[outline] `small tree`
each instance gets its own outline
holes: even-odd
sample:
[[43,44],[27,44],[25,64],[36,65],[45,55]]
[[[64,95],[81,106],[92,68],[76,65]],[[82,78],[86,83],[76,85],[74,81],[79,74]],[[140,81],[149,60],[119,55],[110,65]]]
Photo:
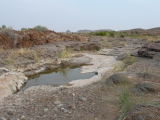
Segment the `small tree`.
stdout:
[[29,29],[25,28],[21,28],[21,31],[27,31]]
[[96,35],[99,36],[106,36],[106,32],[97,32]]
[[6,26],[4,25],[2,25],[2,29],[6,29]]
[[49,29],[44,26],[37,25],[39,26],[35,26],[34,29],[41,32],[44,32],[48,30]]
[[115,37],[115,32],[111,32],[109,33],[110,37]]

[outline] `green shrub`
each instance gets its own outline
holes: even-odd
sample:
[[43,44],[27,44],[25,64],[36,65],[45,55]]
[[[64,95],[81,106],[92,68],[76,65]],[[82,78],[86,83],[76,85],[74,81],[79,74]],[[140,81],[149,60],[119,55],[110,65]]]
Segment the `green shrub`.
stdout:
[[106,36],[107,35],[106,32],[97,32],[96,35],[99,36]]
[[14,60],[10,59],[5,59],[3,62],[3,64],[8,65],[14,63]]
[[37,25],[39,26],[34,26],[36,27],[32,28],[40,32],[44,32],[48,30],[49,29],[44,26]]
[[135,57],[131,56],[128,54],[126,58],[125,58],[123,62],[127,65],[130,65],[134,63],[135,61]]
[[2,25],[2,29],[6,29],[6,26],[4,25]]
[[118,63],[120,64],[115,64],[114,66],[114,70],[119,71],[124,71],[127,66],[125,63]]
[[21,31],[27,31],[29,29],[25,28],[21,28]]
[[109,36],[111,37],[115,37],[115,32],[109,32]]
[[127,87],[123,87],[118,95],[118,99],[120,106],[121,104],[122,110],[121,117],[123,118],[126,112],[135,104],[132,97],[131,92],[131,90]]

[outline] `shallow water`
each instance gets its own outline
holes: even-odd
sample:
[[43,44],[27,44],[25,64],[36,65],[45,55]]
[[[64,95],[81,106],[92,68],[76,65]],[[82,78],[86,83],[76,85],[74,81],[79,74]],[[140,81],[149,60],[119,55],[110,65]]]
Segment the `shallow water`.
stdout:
[[55,72],[53,72],[45,74],[38,75],[38,76],[27,81],[25,85],[20,89],[20,91],[32,86],[43,85],[61,85],[66,84],[66,83],[74,80],[83,79],[88,79],[94,76],[96,74],[94,73],[86,73],[84,74],[80,73],[80,68],[75,68],[73,69],[60,69],[59,71]]

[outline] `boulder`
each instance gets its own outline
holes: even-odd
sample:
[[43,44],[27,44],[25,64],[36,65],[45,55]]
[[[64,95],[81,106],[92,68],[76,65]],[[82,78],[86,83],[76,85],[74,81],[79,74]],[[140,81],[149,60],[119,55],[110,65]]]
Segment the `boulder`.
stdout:
[[138,56],[143,57],[149,58],[153,58],[159,51],[160,53],[160,41],[157,42],[151,43],[149,43],[144,45],[138,52]]
[[111,85],[122,84],[130,82],[129,81],[128,75],[124,73],[117,73],[110,76],[110,77],[105,80],[105,84],[107,85]]
[[160,101],[152,104],[139,104],[132,107],[126,114],[126,117],[122,120],[160,120]]
[[117,56],[116,60],[123,60],[129,55],[126,53],[121,53]]
[[160,92],[160,83],[151,82],[147,81],[145,81],[140,83],[139,83],[134,87],[133,92],[137,94],[144,93],[153,93]]

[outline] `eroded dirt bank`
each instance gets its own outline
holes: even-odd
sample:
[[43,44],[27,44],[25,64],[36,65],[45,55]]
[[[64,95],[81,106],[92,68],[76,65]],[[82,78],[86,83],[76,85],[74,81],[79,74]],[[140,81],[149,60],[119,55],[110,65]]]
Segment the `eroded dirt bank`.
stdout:
[[[121,119],[130,120],[134,119],[143,120],[141,119],[147,120],[148,118],[158,120],[160,119],[159,112],[159,106],[158,102],[160,97],[159,94],[159,89],[153,89],[155,84],[151,85],[143,86],[145,84],[141,84],[141,86],[137,85],[142,82],[147,81],[153,82],[159,84],[160,75],[159,77],[160,69],[160,64],[158,55],[157,51],[156,57],[152,59],[138,57],[138,50],[146,43],[142,40],[130,39],[118,39],[114,41],[105,42],[103,37],[91,38],[88,42],[59,42],[52,44],[37,46],[31,49],[37,51],[41,50],[45,53],[38,53],[41,59],[38,62],[33,59],[31,61],[27,61],[30,56],[26,58],[20,56],[23,54],[17,55],[22,60],[15,61],[14,64],[5,64],[2,60],[1,64],[3,67],[16,71],[21,72],[27,75],[38,72],[42,71],[46,68],[49,69],[49,67],[53,68],[62,65],[71,65],[75,64],[84,63],[84,62],[91,65],[87,66],[83,66],[81,70],[82,73],[89,72],[96,72],[96,76],[89,80],[84,80],[74,81],[68,84],[59,87],[55,87],[51,85],[44,85],[31,87],[25,90],[15,94],[9,96],[4,98],[0,103],[1,108],[0,111],[0,119],[5,120],[16,120],[20,119],[29,120],[83,120],[116,120]],[[136,102],[135,104],[150,104],[145,106],[139,105],[138,107],[139,111],[135,114],[134,108],[134,103],[131,107],[133,106],[133,109],[128,112],[123,103],[118,96],[122,94],[122,89],[126,87],[133,88],[135,92],[132,97]],[[74,50],[73,54],[68,58],[60,58],[57,56],[64,48],[69,46]],[[127,78],[125,83],[121,84],[121,80],[124,77],[115,78],[110,76],[116,73],[124,73]],[[131,64],[127,63],[125,58],[128,54],[136,56],[136,60]],[[116,67],[118,61],[118,65],[124,62],[128,64],[125,68],[125,70],[120,72],[116,70],[122,69],[122,66]],[[3,60],[8,56],[9,50],[7,50],[1,54],[3,54]],[[106,84],[108,80],[113,80],[111,85]],[[144,111],[148,109],[150,115],[147,119],[147,112]],[[148,105],[153,107],[152,111],[149,111]],[[81,50],[83,45],[89,46],[84,48]],[[12,59],[15,60],[17,56],[14,56]],[[103,45],[103,49],[98,49]],[[98,51],[94,51],[94,49],[100,50]],[[138,86],[138,89],[134,86]],[[110,44],[110,47],[107,45]],[[95,43],[99,42],[99,44]],[[74,61],[78,61],[77,63]]]

